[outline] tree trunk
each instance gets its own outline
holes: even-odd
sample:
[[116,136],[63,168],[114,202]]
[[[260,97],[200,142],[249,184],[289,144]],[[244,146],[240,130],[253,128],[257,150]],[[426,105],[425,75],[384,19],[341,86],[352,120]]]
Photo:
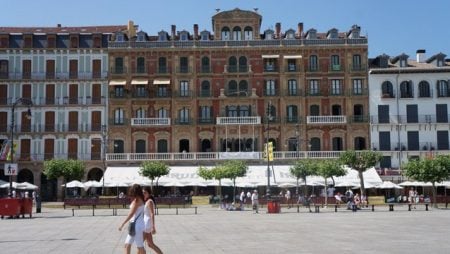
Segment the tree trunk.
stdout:
[[236,186],[235,183],[235,179],[233,179],[233,203],[235,203],[236,193],[235,195],[235,190]]
[[221,183],[221,179],[217,179],[219,180],[219,188],[218,192],[220,203],[222,200],[222,196]]
[[364,196],[363,195],[367,197],[365,194],[365,189],[364,185],[363,172],[362,170],[358,170],[358,174],[360,181],[360,196]]
[[303,177],[304,183],[304,195],[306,201],[308,198],[307,187],[306,176],[304,179]]
[[154,193],[153,190],[153,179],[151,179],[151,189],[152,195]]
[[327,200],[328,196],[327,189],[327,178],[325,178],[325,206],[327,206]]
[[296,192],[297,198],[298,200],[299,192],[299,178],[295,179],[297,180],[296,185]]
[[437,191],[436,190],[435,182],[432,183],[432,188],[433,202],[433,206],[434,208],[438,208],[438,206],[436,200]]

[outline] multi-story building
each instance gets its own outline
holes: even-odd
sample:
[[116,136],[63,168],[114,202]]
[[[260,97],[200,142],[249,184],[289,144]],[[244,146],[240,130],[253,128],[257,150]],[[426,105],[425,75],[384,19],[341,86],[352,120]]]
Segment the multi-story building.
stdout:
[[337,157],[340,151],[351,149],[367,149],[369,145],[367,53],[368,49],[367,38],[360,34],[360,27],[354,25],[349,31],[341,32],[334,28],[324,33],[311,29],[304,31],[302,22],[294,29],[282,31],[281,24],[277,23],[274,30],[269,29],[261,31],[262,17],[258,12],[235,9],[216,13],[212,18],[212,31],[199,31],[198,25],[193,25],[193,33],[184,30],[178,32],[174,24],[169,32],[162,30],[156,35],[149,35],[142,31],[131,37],[121,31],[115,34],[109,44],[109,130],[110,148],[107,157],[108,165],[136,163],[149,159],[166,160],[171,162],[196,160],[196,164],[231,158],[260,159],[264,144],[268,140],[274,143],[276,164],[286,159],[294,159],[306,157]]
[[382,152],[383,156],[380,166],[382,174],[393,175],[400,175],[402,166],[409,158],[432,156],[436,154],[449,153],[449,124],[448,105],[450,101],[450,91],[449,87],[450,73],[450,63],[445,60],[446,55],[439,53],[426,59],[425,50],[418,50],[416,60],[411,60],[408,55],[404,54],[394,57],[382,55],[370,60],[369,83],[369,98],[371,120],[370,124],[371,148]]
[[[20,182],[27,181],[41,187],[41,194],[44,199],[56,199],[56,191],[62,183],[61,181],[48,181],[43,172],[43,161],[54,158],[77,159],[85,161],[86,167],[86,179],[100,180],[103,174],[104,166],[102,162],[102,143],[107,122],[107,83],[108,59],[107,48],[110,35],[116,32],[128,30],[126,26],[65,27],[58,25],[54,27],[0,27],[0,143],[4,144],[14,134],[15,151],[14,158],[19,167],[18,176],[12,179]],[[28,107],[24,101],[31,101],[31,119],[26,118]],[[9,181],[2,170],[0,174],[2,179]],[[11,116],[14,108],[16,112]],[[13,117],[15,121],[12,127]]]

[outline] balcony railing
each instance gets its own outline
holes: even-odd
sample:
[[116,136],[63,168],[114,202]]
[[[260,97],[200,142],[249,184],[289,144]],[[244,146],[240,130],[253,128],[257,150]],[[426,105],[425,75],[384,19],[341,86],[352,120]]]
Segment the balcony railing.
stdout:
[[419,115],[415,116],[399,115],[390,115],[385,117],[381,117],[381,119],[379,115],[372,115],[370,119],[370,123],[373,124],[412,124],[417,123],[424,124],[422,123],[429,124],[444,123],[448,123],[450,118],[450,115],[444,115],[440,117],[438,117],[435,115]]
[[346,124],[347,122],[346,116],[344,115],[334,115],[332,116],[307,116],[307,124]]
[[99,156],[95,156],[98,154],[94,153],[95,154],[89,153],[39,153],[35,153],[17,152],[14,157],[18,159],[17,160],[22,162],[31,161],[35,162],[36,161],[41,161],[53,159],[67,159],[71,158],[85,161],[94,160],[102,160],[101,155]]
[[395,152],[402,151],[418,151],[423,152],[439,150],[448,150],[446,149],[439,149],[437,143],[435,142],[422,142],[412,143],[408,144],[408,142],[400,142],[400,146],[398,142],[392,142],[390,143],[372,143],[372,150],[387,151]]
[[2,73],[1,79],[9,79],[14,80],[25,79],[38,80],[53,79],[60,80],[81,79],[90,79],[107,78],[107,72],[53,72],[49,73],[43,72],[30,72],[26,71],[24,72],[14,71],[16,72]]
[[134,126],[170,126],[171,122],[171,119],[169,118],[131,118],[131,125]]
[[261,124],[261,117],[259,116],[249,116],[247,117],[217,117],[216,120],[216,124],[219,125],[254,125]]
[[[263,152],[257,151],[255,152],[206,152],[184,153],[110,153],[106,154],[106,160],[110,162],[115,161],[133,161],[156,160],[168,161],[199,160],[207,161],[216,160],[229,160],[230,158],[237,159],[263,160]],[[323,159],[330,158],[338,158],[343,151],[281,151],[277,152],[274,152],[274,160],[290,160],[312,158],[319,158]]]

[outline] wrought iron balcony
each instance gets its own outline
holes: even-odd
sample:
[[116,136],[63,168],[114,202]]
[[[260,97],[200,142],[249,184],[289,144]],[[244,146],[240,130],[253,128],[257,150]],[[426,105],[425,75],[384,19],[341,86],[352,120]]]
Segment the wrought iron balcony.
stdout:
[[144,126],[149,127],[156,126],[154,127],[165,126],[170,126],[171,122],[171,118],[131,118],[131,125],[134,126]]
[[219,125],[257,125],[261,124],[261,117],[259,116],[249,116],[247,117],[217,117],[216,120],[216,124]]
[[307,124],[346,124],[347,122],[346,116],[344,115],[332,115],[330,116],[307,116]]

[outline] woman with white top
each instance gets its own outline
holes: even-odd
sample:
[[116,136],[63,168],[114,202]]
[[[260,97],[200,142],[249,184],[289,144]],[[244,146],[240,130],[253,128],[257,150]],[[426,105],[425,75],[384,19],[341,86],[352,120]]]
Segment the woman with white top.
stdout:
[[145,224],[144,223],[144,198],[142,189],[140,185],[135,184],[129,188],[129,197],[133,198],[133,199],[130,205],[130,210],[128,215],[119,228],[119,232],[130,220],[135,222],[135,234],[136,235],[132,236],[128,234],[125,241],[125,254],[131,254],[131,246],[133,242],[136,244],[138,250],[137,254],[145,254],[144,243],[144,238],[143,240]]
[[154,215],[155,208],[155,204],[152,198],[152,192],[150,187],[144,187],[143,191],[145,203],[144,216],[144,222],[145,226],[144,235],[144,239],[146,240],[149,247],[159,254],[163,254],[161,250],[158,246],[157,247],[153,241],[152,235],[156,233]]

